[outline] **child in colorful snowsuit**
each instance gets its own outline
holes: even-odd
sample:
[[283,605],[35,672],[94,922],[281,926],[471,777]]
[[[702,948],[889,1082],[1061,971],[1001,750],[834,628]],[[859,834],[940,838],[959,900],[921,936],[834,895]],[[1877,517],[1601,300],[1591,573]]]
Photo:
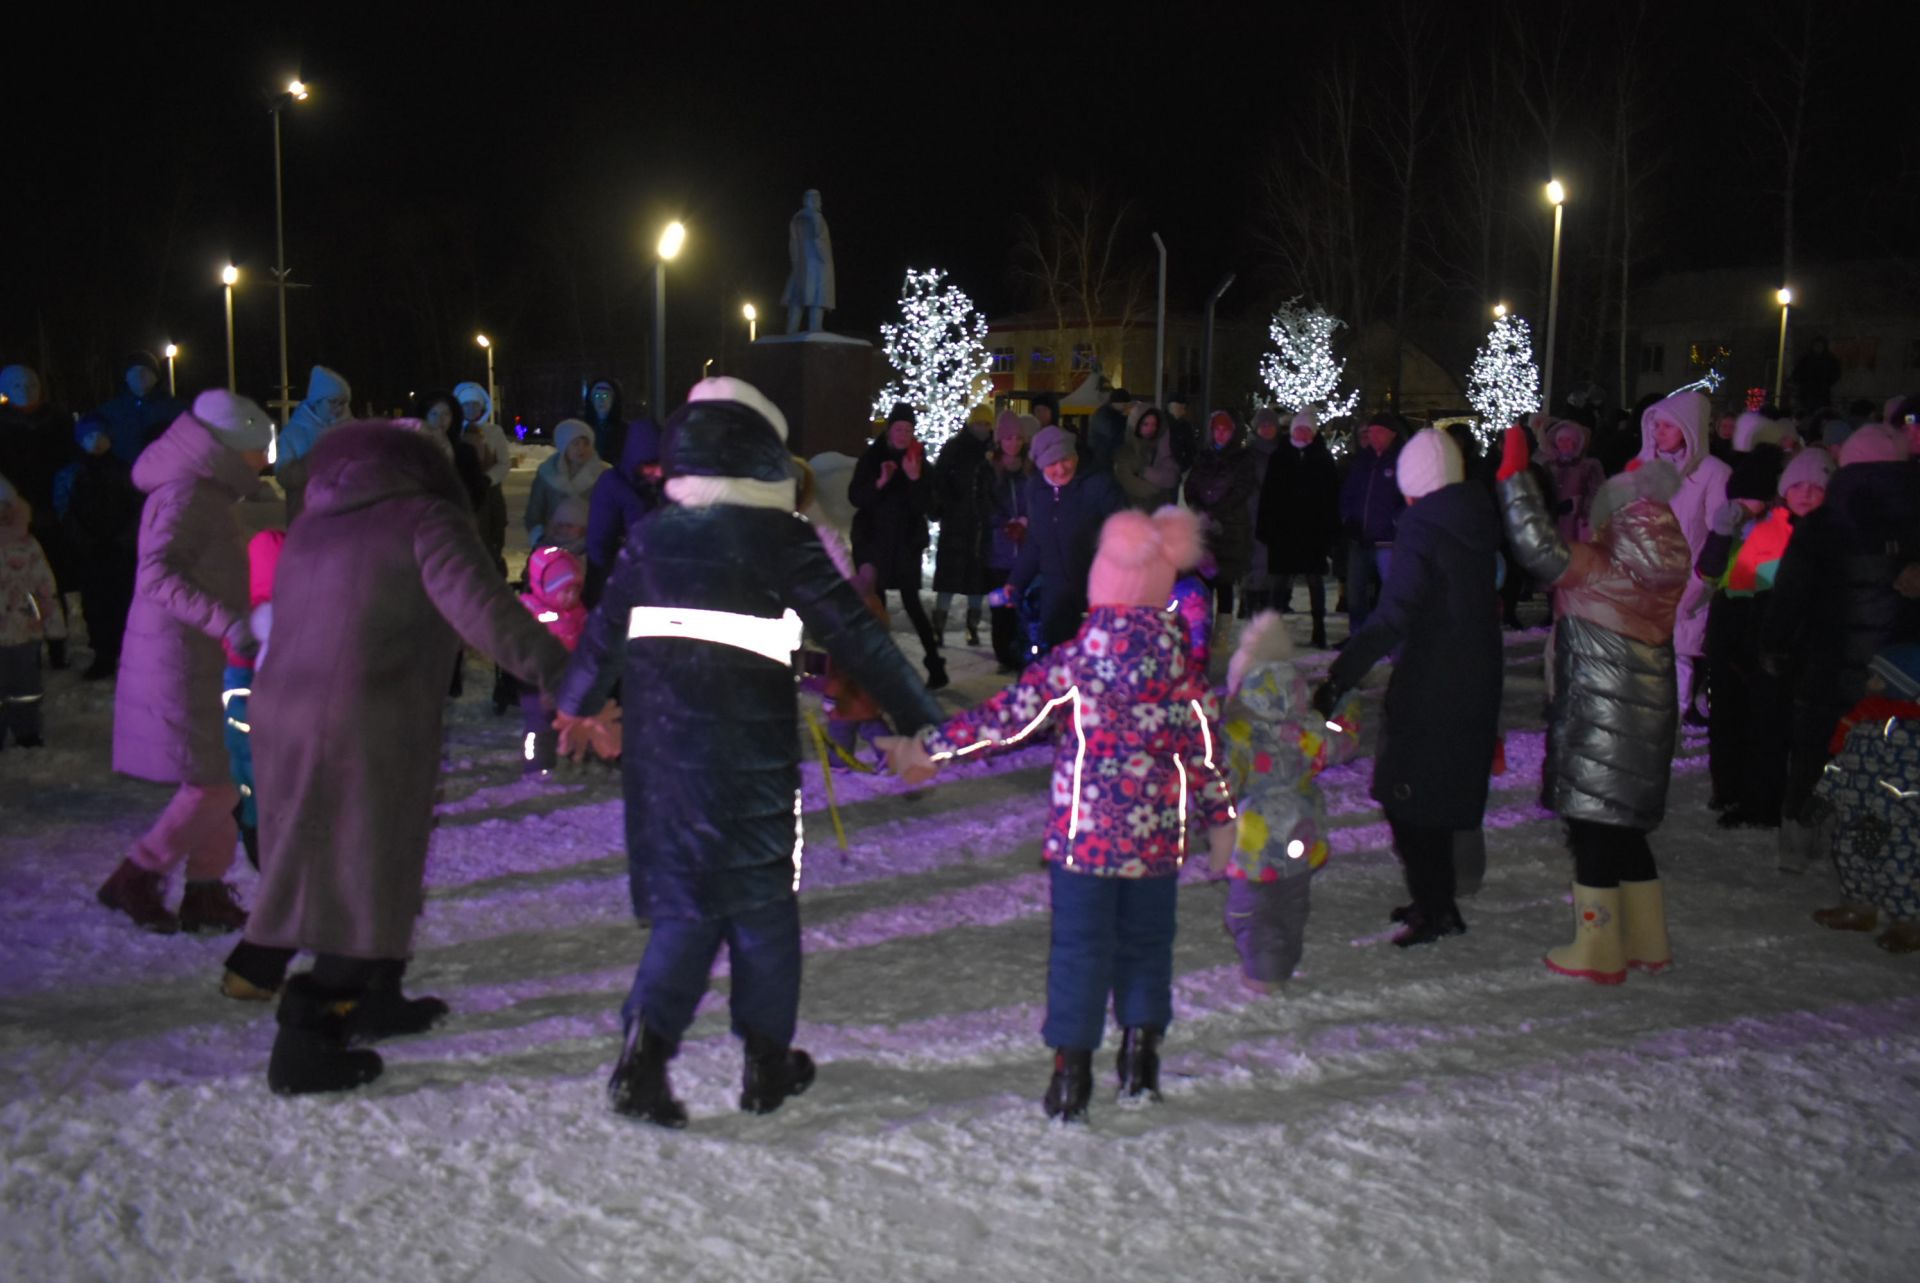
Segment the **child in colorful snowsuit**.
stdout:
[[1321,770],[1353,758],[1360,744],[1355,725],[1356,696],[1349,693],[1329,720],[1313,710],[1306,681],[1291,661],[1293,648],[1284,617],[1267,610],[1250,622],[1229,664],[1227,703],[1221,724],[1231,787],[1239,813],[1234,848],[1214,871],[1229,877],[1225,922],[1242,960],[1242,983],[1254,992],[1271,993],[1290,979],[1302,955],[1311,875],[1325,863],[1328,855],[1326,804],[1316,781]]
[[29,533],[30,509],[9,481],[0,476],[0,749],[10,736],[19,747],[29,748],[42,746],[42,703],[44,688],[40,665],[41,642],[66,639],[66,628],[51,568],[39,542]]
[[1832,759],[1815,788],[1816,801],[1832,809],[1832,852],[1844,899],[1841,904],[1814,912],[1815,922],[1839,930],[1873,931],[1884,916],[1891,920],[1876,942],[1891,953],[1920,952],[1920,643],[1883,648],[1870,663],[1867,695],[1835,728]]
[[1224,773],[1214,757],[1206,676],[1191,664],[1187,630],[1167,605],[1177,574],[1196,565],[1201,551],[1198,519],[1189,511],[1166,506],[1153,516],[1127,510],[1106,519],[1088,581],[1090,612],[1077,634],[1028,667],[1014,686],[911,741],[882,741],[896,770],[910,780],[928,776],[933,765],[1025,743],[1057,712],[1066,726],[1058,736],[1043,852],[1050,869],[1052,920],[1044,1038],[1055,1053],[1053,1077],[1043,1101],[1048,1116],[1084,1122],[1092,1089],[1091,1058],[1101,1043],[1110,994],[1123,1037],[1117,1065],[1122,1097],[1158,1099],[1158,1045],[1172,1017],[1171,983],[1178,873],[1186,857],[1189,815],[1197,809],[1211,827],[1209,842],[1222,848],[1232,840],[1233,808]]
[[[576,648],[589,615],[581,600],[584,583],[584,565],[577,555],[556,545],[538,548],[529,559],[526,576],[529,589],[519,600],[570,653]],[[524,777],[550,778],[556,761],[558,734],[553,725],[553,716],[538,690],[523,690],[520,695],[524,733]]]
[[[259,869],[258,812],[255,795],[249,705],[253,675],[265,650],[247,656],[225,647],[226,663],[222,673],[223,735],[229,758],[231,776],[241,798],[235,812],[245,852],[255,868]],[[254,613],[251,621],[254,637],[264,639],[269,628],[273,587],[286,532],[277,528],[258,531],[248,543],[250,606]]]

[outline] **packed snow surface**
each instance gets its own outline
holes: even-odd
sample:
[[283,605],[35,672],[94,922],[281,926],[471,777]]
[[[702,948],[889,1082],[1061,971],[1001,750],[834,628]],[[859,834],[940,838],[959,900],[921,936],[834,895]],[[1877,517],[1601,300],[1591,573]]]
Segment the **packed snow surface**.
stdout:
[[[628,913],[617,771],[567,768],[546,784],[518,779],[518,714],[493,718],[479,660],[450,716],[443,794],[410,988],[446,997],[455,1015],[434,1034],[384,1045],[386,1077],[354,1095],[281,1100],[263,1082],[273,1012],[217,993],[228,938],[149,937],[93,904],[92,892],[163,802],[165,790],[113,777],[108,764],[111,689],[54,674],[46,750],[0,754],[0,1274],[11,1279],[155,1280],[1086,1279],[1912,1279],[1920,1254],[1920,964],[1810,923],[1807,910],[1834,898],[1829,878],[1775,873],[1768,835],[1715,830],[1697,741],[1678,763],[1671,819],[1657,835],[1678,962],[1672,973],[1608,989],[1549,975],[1538,955],[1568,935],[1567,866],[1556,825],[1532,803],[1540,753],[1540,633],[1509,642],[1508,762],[1488,809],[1489,875],[1464,937],[1408,952],[1390,947],[1386,913],[1403,895],[1362,760],[1327,777],[1338,833],[1315,896],[1304,970],[1282,997],[1246,993],[1220,922],[1224,891],[1191,868],[1182,895],[1164,1104],[1126,1110],[1112,1104],[1109,1038],[1090,1127],[1048,1125],[1037,1104],[1050,1064],[1039,1038],[1048,920],[1039,848],[1048,753],[1044,746],[965,766],[917,793],[882,777],[835,776],[849,849],[836,848],[817,765],[807,767],[806,973],[800,1041],[821,1063],[815,1088],[767,1119],[736,1112],[740,1051],[726,1028],[724,963],[672,1073],[693,1125],[674,1134],[612,1116],[603,1103],[622,997],[646,935]],[[998,684],[986,652],[954,646],[955,705],[983,697]]]

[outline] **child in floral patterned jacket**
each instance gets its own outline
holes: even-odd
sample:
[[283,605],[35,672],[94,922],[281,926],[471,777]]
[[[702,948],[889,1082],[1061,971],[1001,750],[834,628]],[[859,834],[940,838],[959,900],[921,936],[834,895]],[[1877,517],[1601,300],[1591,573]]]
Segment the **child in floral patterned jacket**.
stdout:
[[1052,920],[1044,1037],[1055,1053],[1054,1073],[1043,1103],[1049,1116],[1084,1122],[1092,1088],[1091,1057],[1102,1041],[1109,993],[1123,1037],[1117,1066],[1122,1097],[1158,1099],[1158,1045],[1171,1018],[1172,957],[1178,873],[1187,854],[1188,814],[1197,810],[1212,828],[1209,841],[1224,851],[1235,814],[1209,729],[1211,695],[1191,661],[1186,628],[1167,605],[1177,573],[1194,565],[1201,551],[1197,519],[1188,511],[1167,506],[1153,516],[1130,510],[1107,518],[1089,577],[1090,611],[1078,634],[1029,665],[1018,682],[989,701],[911,739],[882,740],[895,770],[910,780],[927,778],[935,764],[1024,743],[1057,712],[1067,725],[1057,742],[1044,855],[1050,867]]
[[1292,663],[1292,643],[1283,617],[1268,610],[1250,621],[1228,666],[1228,699],[1222,729],[1232,789],[1239,811],[1236,843],[1212,870],[1230,878],[1225,922],[1241,956],[1243,985],[1256,992],[1270,993],[1290,979],[1302,955],[1311,875],[1327,860],[1326,807],[1316,779],[1322,770],[1350,759],[1358,752],[1354,695],[1350,692],[1328,720],[1313,709],[1305,680]]

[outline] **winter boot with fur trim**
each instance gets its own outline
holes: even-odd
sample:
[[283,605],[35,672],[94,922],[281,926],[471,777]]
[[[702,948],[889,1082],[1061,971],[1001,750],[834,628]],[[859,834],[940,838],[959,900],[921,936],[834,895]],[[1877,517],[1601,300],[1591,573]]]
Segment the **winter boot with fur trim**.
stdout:
[[1607,985],[1623,983],[1626,978],[1626,962],[1621,919],[1621,890],[1617,888],[1594,888],[1576,884],[1572,887],[1576,933],[1572,943],[1548,951],[1544,959],[1546,967],[1555,973]]
[[97,899],[105,907],[126,914],[142,929],[161,934],[174,934],[180,929],[179,919],[164,905],[165,876],[140,867],[129,858],[123,860],[97,892]]
[[1053,1073],[1042,1102],[1047,1117],[1067,1123],[1086,1123],[1092,1090],[1092,1050],[1055,1049]]
[[1627,968],[1651,974],[1666,970],[1673,963],[1666,924],[1661,883],[1658,879],[1635,882],[1622,882],[1620,886],[1620,909],[1623,919],[1624,955]]
[[1159,1063],[1158,1046],[1162,1035],[1159,1031],[1147,1028],[1128,1028],[1123,1033],[1116,1064],[1119,1087],[1118,1096],[1122,1099],[1142,1099],[1157,1103],[1162,1099],[1159,1087]]
[[377,1053],[346,1048],[347,1029],[354,1013],[355,1000],[322,990],[308,973],[288,980],[277,1013],[279,1028],[268,1066],[268,1086],[277,1095],[296,1095],[353,1089],[375,1080],[382,1072],[383,1062]]
[[189,880],[186,884],[178,916],[181,931],[223,934],[243,929],[247,920],[247,912],[236,899],[232,887],[218,879]]
[[622,1051],[607,1085],[608,1101],[614,1112],[668,1129],[681,1129],[687,1126],[688,1115],[684,1105],[673,1097],[667,1071],[668,1062],[677,1054],[678,1044],[659,1035],[645,1026],[644,1019],[636,1018],[627,1023]]
[[749,1034],[746,1039],[742,1090],[739,1102],[740,1110],[761,1116],[773,1112],[790,1097],[804,1093],[814,1080],[816,1072],[815,1064],[806,1052],[775,1043],[756,1034]]

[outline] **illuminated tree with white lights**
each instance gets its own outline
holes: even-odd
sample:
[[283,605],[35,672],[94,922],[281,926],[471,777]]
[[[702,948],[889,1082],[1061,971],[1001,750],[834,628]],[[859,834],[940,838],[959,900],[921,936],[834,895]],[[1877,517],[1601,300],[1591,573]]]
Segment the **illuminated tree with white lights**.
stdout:
[[1525,320],[1512,314],[1499,317],[1477,353],[1468,377],[1467,398],[1481,418],[1475,433],[1484,448],[1496,446],[1505,429],[1540,408],[1540,370],[1533,360],[1529,328]]
[[1321,422],[1351,414],[1359,401],[1358,390],[1341,395],[1338,387],[1346,363],[1333,357],[1332,336],[1345,323],[1318,307],[1302,307],[1298,296],[1284,303],[1273,315],[1268,332],[1274,348],[1263,356],[1259,372],[1274,404],[1288,411],[1311,410]]
[[895,402],[906,402],[918,412],[917,434],[936,457],[940,446],[964,425],[972,408],[986,401],[991,392],[991,358],[986,345],[988,322],[963,290],[946,282],[945,270],[908,271],[900,300],[901,320],[881,325],[884,352],[899,378],[882,389],[874,404],[874,418],[883,418]]

